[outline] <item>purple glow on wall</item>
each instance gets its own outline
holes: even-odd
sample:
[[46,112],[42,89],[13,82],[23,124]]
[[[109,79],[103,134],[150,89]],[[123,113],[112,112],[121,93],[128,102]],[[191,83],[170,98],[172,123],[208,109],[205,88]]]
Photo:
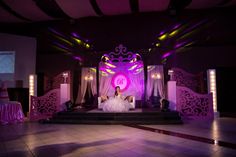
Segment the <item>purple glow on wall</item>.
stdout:
[[186,33],[190,31],[192,31],[196,28],[197,28],[201,25],[208,21],[208,19],[205,19],[201,21],[192,26],[187,29],[186,29],[184,33]]
[[178,43],[173,47],[175,48],[179,48],[183,46],[183,45],[187,43],[185,40],[184,42]]
[[172,54],[173,52],[174,51],[171,51],[167,52],[162,55],[162,59],[166,58]]
[[73,56],[73,58],[77,60],[82,61],[82,58],[78,56]]
[[176,29],[180,27],[181,25],[182,24],[177,24],[172,28],[175,29]]
[[164,34],[165,32],[166,31],[161,31],[159,34],[160,36]]
[[112,78],[112,85],[115,89],[116,86],[119,86],[121,91],[122,92],[126,90],[126,88],[127,90],[130,84],[130,80],[126,74],[119,72],[115,74]]
[[65,35],[64,35],[52,28],[48,28],[49,30],[55,34],[56,34],[64,38],[66,38]]
[[77,33],[73,32],[71,34],[72,36],[80,39],[80,37]]

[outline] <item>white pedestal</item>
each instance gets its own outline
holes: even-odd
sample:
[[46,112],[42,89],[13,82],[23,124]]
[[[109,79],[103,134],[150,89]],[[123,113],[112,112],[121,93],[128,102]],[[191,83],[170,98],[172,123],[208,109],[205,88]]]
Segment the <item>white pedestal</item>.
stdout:
[[176,81],[168,81],[167,86],[167,98],[169,102],[169,108],[172,110],[176,110]]
[[[70,100],[70,84],[60,84],[60,102],[61,106],[64,106],[64,103]],[[62,108],[63,110],[63,107]]]

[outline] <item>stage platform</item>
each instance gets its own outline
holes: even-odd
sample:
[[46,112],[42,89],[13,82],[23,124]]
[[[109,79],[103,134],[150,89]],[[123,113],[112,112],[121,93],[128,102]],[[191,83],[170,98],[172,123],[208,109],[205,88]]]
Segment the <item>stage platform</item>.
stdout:
[[52,118],[41,121],[41,122],[46,123],[51,123],[72,124],[182,124],[182,122],[181,117],[180,117],[178,112],[174,111],[163,112],[157,109],[144,109],[138,108],[140,109],[135,109],[128,112],[122,112],[117,113],[109,112],[105,112],[101,110],[97,109],[81,109],[70,111],[60,112],[54,115]]

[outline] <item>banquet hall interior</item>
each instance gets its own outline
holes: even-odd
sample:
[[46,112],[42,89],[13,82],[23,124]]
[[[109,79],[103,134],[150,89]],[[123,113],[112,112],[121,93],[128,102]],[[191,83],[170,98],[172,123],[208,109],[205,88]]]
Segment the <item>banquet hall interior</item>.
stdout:
[[236,110],[235,106],[236,72],[236,63],[234,59],[236,51],[236,0],[21,0],[0,0],[0,7],[0,157],[23,156],[35,157],[39,156],[82,156],[86,157],[95,156],[124,157],[128,156],[173,157],[225,156],[230,157],[236,156]]

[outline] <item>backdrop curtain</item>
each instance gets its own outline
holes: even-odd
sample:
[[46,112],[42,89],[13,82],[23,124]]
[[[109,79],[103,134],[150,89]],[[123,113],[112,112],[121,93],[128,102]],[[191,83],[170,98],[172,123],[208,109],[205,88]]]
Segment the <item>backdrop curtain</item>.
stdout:
[[132,91],[130,91],[130,95],[132,95],[136,96],[137,101],[138,100],[141,100],[144,94],[143,95],[144,91],[144,72],[143,70],[139,73],[129,73],[129,77],[132,79],[130,79],[131,83],[131,86],[133,86]]
[[93,96],[97,95],[97,80],[96,67],[92,67],[94,68],[90,68],[90,74],[93,78],[93,80],[91,82],[91,88]]
[[[115,89],[114,88],[114,82],[112,82],[119,74],[123,75],[129,80],[128,82],[128,86],[123,92],[122,90],[122,95],[125,96],[131,95],[135,96],[136,100],[141,100],[144,92],[144,73],[142,67],[141,69],[138,73],[134,70],[128,70],[134,65],[130,63],[121,62],[111,63],[116,66],[114,67],[116,68],[111,68],[111,72],[112,71],[115,73],[111,73],[104,71],[106,70],[100,70],[106,68],[106,64],[105,66],[104,63],[100,62],[99,67],[100,71],[99,72],[99,96],[103,96],[104,95],[109,96],[113,96],[114,94]],[[141,62],[139,63],[137,63],[141,66],[143,66],[143,63]]]
[[[99,71],[99,96],[108,96],[108,91],[112,88],[111,83],[112,78],[111,75],[106,74],[101,71]],[[103,67],[105,65],[101,62],[99,65],[99,67]]]
[[[147,78],[146,95],[146,99],[148,100],[152,95],[154,92],[154,96],[160,96],[161,98],[165,98],[165,92],[164,83],[164,79],[163,66],[161,65],[152,65],[147,67],[148,71]],[[158,78],[154,78],[157,77],[158,75]]]

